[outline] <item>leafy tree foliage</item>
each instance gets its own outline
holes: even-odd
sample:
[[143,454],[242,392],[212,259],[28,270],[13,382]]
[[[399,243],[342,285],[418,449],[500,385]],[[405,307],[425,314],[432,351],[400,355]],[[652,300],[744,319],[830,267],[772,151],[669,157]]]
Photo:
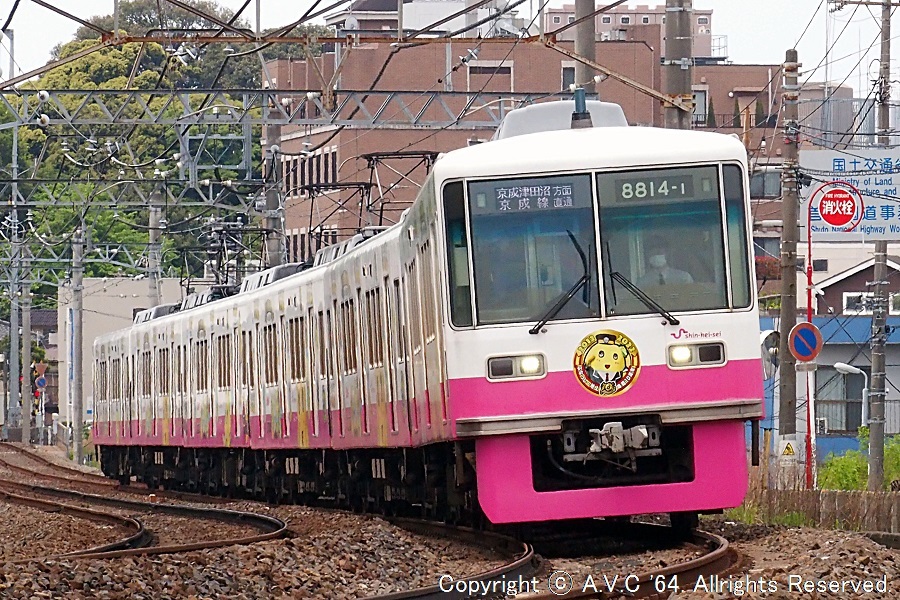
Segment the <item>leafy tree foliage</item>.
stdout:
[[[258,56],[253,50],[258,46],[254,43],[212,43],[204,45],[169,46],[162,51],[173,57],[180,66],[170,75],[172,87],[207,89],[217,87],[228,89],[257,89],[261,83],[261,66]],[[210,35],[216,34],[221,28],[212,21],[171,5],[164,5],[161,13],[157,0],[127,0],[120,3],[119,28],[132,35],[150,35],[162,28],[189,30],[207,30]],[[270,59],[306,56],[304,49],[297,44],[271,44],[264,47],[264,58]],[[233,12],[209,0],[188,0],[189,4],[221,21],[230,22],[234,16]],[[333,36],[333,29],[318,25],[301,25],[288,34],[292,37],[309,35],[315,37]],[[76,33],[75,41],[97,42],[98,32],[83,25]],[[115,27],[113,14],[91,18],[92,24],[111,32]],[[233,23],[234,27],[251,32],[250,24],[244,19],[238,18]],[[54,49],[53,58],[63,58],[71,42]],[[322,44],[310,43],[310,52],[315,56],[322,52]],[[266,30],[264,34],[275,30]]]
[[[94,196],[117,193],[114,185],[104,190],[92,185],[64,184],[72,180],[103,180],[152,178],[156,158],[168,159],[159,169],[174,169],[173,154],[178,151],[176,134],[172,127],[143,125],[134,127],[115,126],[70,127],[19,127],[19,189],[32,202],[46,204],[53,197],[83,208],[57,207],[49,210],[19,211],[18,220],[25,223],[32,256],[39,257],[51,246],[56,254],[70,252],[70,236],[84,215],[93,242],[120,244],[141,255],[149,239],[147,209],[87,208]],[[50,90],[60,89],[81,90],[125,89],[146,90],[259,89],[262,81],[258,47],[265,59],[306,56],[304,48],[296,44],[221,43],[176,45],[127,43],[100,50],[51,70],[22,87]],[[203,30],[214,36],[221,28],[211,21],[158,0],[124,0],[120,3],[119,30],[127,35],[152,35],[157,28]],[[198,257],[187,258],[175,248],[197,247],[201,221],[217,212],[168,208],[166,215],[170,226],[163,238],[163,270],[203,268]],[[55,47],[51,60],[66,58],[100,42],[97,30],[81,27],[73,40]],[[134,275],[134,271],[113,263],[85,263],[85,276]],[[0,131],[0,171],[0,179],[8,178],[12,157],[11,130]],[[228,23],[235,15],[212,0],[185,0],[193,6]],[[35,306],[53,306],[56,294],[52,286],[33,286]],[[288,35],[320,37],[334,35],[329,28],[311,25],[298,27]],[[179,108],[167,105],[165,98],[143,97],[153,112],[165,111],[172,117]],[[97,26],[110,32],[115,28],[113,14],[91,18]],[[30,182],[31,178],[61,181],[51,194]],[[189,91],[191,107],[201,108],[208,95]],[[211,140],[210,153],[239,153],[239,149],[214,147],[226,142]],[[253,143],[254,176],[259,178],[260,144]],[[222,169],[215,174],[215,180],[238,179],[238,174]],[[88,106],[79,112],[83,117],[101,116],[99,107]],[[0,318],[9,313],[9,301],[0,297]],[[238,17],[233,23],[236,28],[250,30],[247,20]],[[135,106],[115,107],[136,117],[140,110]],[[0,123],[11,120],[10,112],[0,105]],[[314,55],[322,52],[321,44],[311,43],[308,50]],[[67,110],[74,111],[79,100],[70,98]],[[0,212],[0,221],[9,215],[8,208]],[[257,140],[260,134],[258,126],[252,133]],[[42,268],[36,260],[35,270]]]

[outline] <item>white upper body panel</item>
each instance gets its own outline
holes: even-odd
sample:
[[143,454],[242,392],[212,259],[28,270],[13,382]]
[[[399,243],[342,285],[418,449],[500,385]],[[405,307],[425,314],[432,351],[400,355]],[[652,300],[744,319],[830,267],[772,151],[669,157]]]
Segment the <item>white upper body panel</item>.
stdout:
[[546,131],[494,141],[457,150],[442,156],[434,166],[437,180],[470,177],[499,177],[541,172],[550,173],[597,169],[608,169],[733,160],[746,165],[746,150],[737,138],[729,135],[705,132],[636,127],[599,127],[571,130]]

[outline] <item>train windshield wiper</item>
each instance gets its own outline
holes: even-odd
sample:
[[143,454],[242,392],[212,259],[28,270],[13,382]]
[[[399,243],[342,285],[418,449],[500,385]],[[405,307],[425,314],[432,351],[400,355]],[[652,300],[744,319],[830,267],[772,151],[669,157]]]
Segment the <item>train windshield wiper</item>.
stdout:
[[656,302],[648,295],[620,273],[616,271],[611,273],[611,278],[621,284],[640,300],[649,308],[656,311],[667,320],[670,325],[679,325],[680,321],[669,312]]
[[590,276],[587,257],[574,235],[571,231],[567,230],[568,235],[580,257],[582,262],[584,271],[582,276],[569,289],[562,298],[556,302],[529,332],[531,334],[538,334],[543,326],[561,310],[575,295],[585,285],[585,296],[589,293],[587,284],[590,280]]

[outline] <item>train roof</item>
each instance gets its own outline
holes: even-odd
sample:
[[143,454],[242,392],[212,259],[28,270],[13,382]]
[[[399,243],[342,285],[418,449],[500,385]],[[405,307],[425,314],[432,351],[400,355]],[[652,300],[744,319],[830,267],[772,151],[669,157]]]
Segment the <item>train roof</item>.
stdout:
[[434,166],[435,175],[441,179],[450,178],[520,175],[532,172],[585,170],[603,168],[651,167],[664,163],[690,163],[728,159],[746,162],[746,149],[736,137],[717,133],[642,127],[596,127],[592,128],[547,131],[498,140],[459,149],[445,154]]
[[[504,117],[493,138],[497,140],[544,131],[570,129],[572,114],[575,109],[575,101],[564,101],[544,102],[513,110]],[[623,110],[618,104],[594,100],[588,100],[585,105],[591,116],[593,127],[627,127],[628,123]]]
[[139,324],[154,319],[171,314],[180,310],[181,304],[180,302],[174,303],[160,305],[143,310],[136,313],[133,320],[133,324]]
[[240,289],[240,293],[245,293],[259,288],[297,273],[309,267],[309,265],[304,263],[289,263],[277,266],[246,276],[241,283]]

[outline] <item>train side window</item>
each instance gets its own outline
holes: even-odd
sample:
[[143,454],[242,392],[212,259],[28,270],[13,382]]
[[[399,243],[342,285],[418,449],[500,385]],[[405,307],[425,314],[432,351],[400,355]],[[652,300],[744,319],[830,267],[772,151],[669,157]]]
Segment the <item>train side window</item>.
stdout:
[[472,314],[471,281],[469,271],[469,244],[466,226],[464,193],[462,182],[451,182],[444,186],[443,199],[446,233],[449,293],[451,322],[458,327],[471,327],[473,323]]
[[723,177],[726,211],[728,253],[731,270],[732,307],[741,308],[749,306],[751,302],[750,283],[750,270],[747,246],[747,236],[746,219],[743,184],[740,167],[736,165],[724,165],[723,170]]

